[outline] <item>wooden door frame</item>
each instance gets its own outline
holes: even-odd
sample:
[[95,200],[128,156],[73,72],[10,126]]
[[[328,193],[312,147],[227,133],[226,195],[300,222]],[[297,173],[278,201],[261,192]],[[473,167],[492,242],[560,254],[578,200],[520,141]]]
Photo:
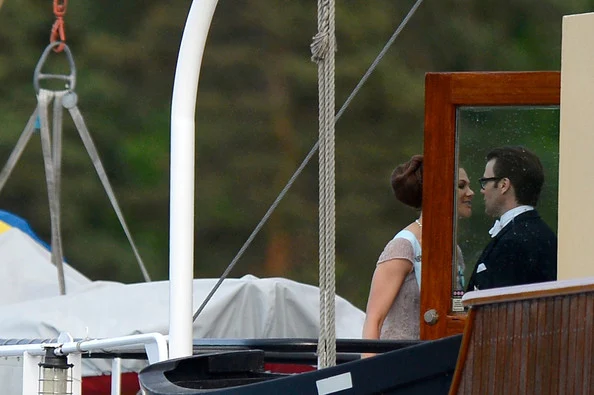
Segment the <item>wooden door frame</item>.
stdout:
[[[425,114],[423,191],[422,280],[420,326],[420,335],[423,340],[434,339],[462,332],[466,314],[450,314],[451,305],[452,263],[453,254],[456,148],[456,109],[460,106],[551,105],[558,105],[560,101],[560,73],[553,71],[536,72],[479,72],[427,73],[425,80]],[[422,316],[428,309],[435,309],[439,317],[434,325],[426,324]],[[471,266],[476,262],[468,262]]]

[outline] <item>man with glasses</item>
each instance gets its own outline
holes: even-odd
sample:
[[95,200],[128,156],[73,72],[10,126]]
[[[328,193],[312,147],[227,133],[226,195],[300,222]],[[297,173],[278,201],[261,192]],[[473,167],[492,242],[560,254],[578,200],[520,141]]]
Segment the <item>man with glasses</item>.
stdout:
[[544,181],[544,170],[539,158],[532,152],[522,147],[500,147],[489,152],[483,178],[479,179],[482,194],[484,197],[486,214],[499,219],[489,232],[492,239],[482,253],[473,271],[467,290],[484,289],[557,280],[557,237],[535,210]]

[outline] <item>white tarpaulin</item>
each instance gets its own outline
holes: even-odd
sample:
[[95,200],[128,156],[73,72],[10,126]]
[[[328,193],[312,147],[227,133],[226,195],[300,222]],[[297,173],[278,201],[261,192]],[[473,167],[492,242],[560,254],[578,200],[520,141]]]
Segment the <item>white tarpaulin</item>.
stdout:
[[[125,284],[106,282],[94,282],[69,294],[0,306],[0,338],[56,338],[60,332],[68,332],[75,338],[102,338],[152,332],[167,333],[169,324],[169,281],[151,282],[152,283]],[[245,276],[240,279],[226,279],[194,324],[194,338],[257,338],[318,337],[319,323],[319,288],[280,278],[259,279],[253,276]],[[337,336],[341,338],[360,338],[365,314],[342,298],[336,298]],[[198,307],[215,283],[216,279],[195,279],[194,284],[194,307]]]
[[[154,332],[167,334],[169,326],[169,281],[132,284],[124,284],[112,282],[92,282],[70,267],[66,267],[67,295],[58,295],[56,268],[51,264],[48,251],[36,244],[16,228],[0,234],[0,257],[9,257],[0,259],[0,271],[4,284],[0,289],[0,339],[42,339],[57,338],[61,332],[67,332],[74,338],[104,338]],[[319,331],[319,291],[316,287],[281,278],[260,279],[249,275],[241,279],[226,279],[194,324],[193,338],[317,338]],[[336,325],[338,338],[360,338],[365,313],[338,296],[336,303]],[[195,279],[194,284],[194,310],[198,308],[217,280],[213,279]],[[110,361],[83,360],[83,376],[110,373]],[[124,360],[124,370],[137,369],[139,365]],[[0,368],[0,380],[4,381],[7,377]]]
[[[0,289],[0,306],[13,303],[59,295],[57,268],[51,262],[51,255],[48,250],[17,228],[10,228],[0,232],[0,278],[2,282]],[[68,265],[64,264],[65,287],[67,291],[75,291],[91,283],[89,279]]]

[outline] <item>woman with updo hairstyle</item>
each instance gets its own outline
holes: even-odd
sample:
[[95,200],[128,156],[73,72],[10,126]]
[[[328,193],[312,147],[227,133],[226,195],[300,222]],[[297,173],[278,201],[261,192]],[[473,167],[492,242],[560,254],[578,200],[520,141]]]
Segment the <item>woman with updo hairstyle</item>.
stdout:
[[[362,338],[369,339],[414,340],[419,338],[420,295],[421,267],[422,200],[423,178],[423,155],[414,155],[410,160],[396,167],[392,174],[391,181],[392,187],[397,200],[414,209],[418,212],[418,218],[395,235],[393,239],[388,242],[378,259],[371,283]],[[364,353],[363,357],[373,355]]]
[[417,210],[421,210],[422,205],[423,155],[415,155],[408,161],[396,167],[391,176],[391,182],[392,188],[397,199],[403,203]]

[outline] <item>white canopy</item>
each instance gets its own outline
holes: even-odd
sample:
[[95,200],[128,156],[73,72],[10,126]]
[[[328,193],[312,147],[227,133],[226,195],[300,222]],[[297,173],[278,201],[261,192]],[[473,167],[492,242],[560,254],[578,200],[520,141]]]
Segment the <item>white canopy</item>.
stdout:
[[[102,338],[152,332],[167,333],[169,314],[169,281],[151,282],[152,283],[124,284],[109,282],[93,282],[64,296],[57,296],[0,306],[0,338],[57,338],[60,332],[68,332],[75,338]],[[265,338],[318,337],[319,323],[318,307],[319,303],[318,288],[282,278],[272,278],[260,279],[250,275],[237,279],[226,279],[194,324],[193,338]],[[336,303],[337,338],[360,338],[365,313],[338,296]],[[199,306],[215,283],[216,279],[194,279],[194,306]]]
[[[57,268],[51,262],[51,255],[48,250],[18,228],[4,226],[0,235],[0,277],[3,283],[0,289],[0,306],[30,300],[59,295]],[[67,291],[75,291],[91,283],[92,281],[67,264],[64,264],[65,285]]]
[[[92,282],[69,266],[65,266],[67,295],[58,295],[56,268],[51,263],[49,252],[17,228],[0,234],[0,274],[4,284],[0,289],[0,339],[38,339],[57,338],[61,332],[67,332],[75,338],[104,338],[154,332],[167,334],[169,326],[169,281],[132,284],[100,281]],[[317,338],[319,334],[319,291],[316,287],[281,278],[269,278],[261,279],[248,275],[238,279],[226,279],[193,325],[193,338]],[[365,313],[338,296],[336,302],[336,325],[338,338],[360,338]],[[193,284],[194,310],[201,304],[217,280],[213,279],[194,279]],[[84,360],[83,376],[108,373],[110,369],[109,361]],[[124,370],[137,369],[138,365],[126,361]],[[0,368],[0,379],[5,377]]]

